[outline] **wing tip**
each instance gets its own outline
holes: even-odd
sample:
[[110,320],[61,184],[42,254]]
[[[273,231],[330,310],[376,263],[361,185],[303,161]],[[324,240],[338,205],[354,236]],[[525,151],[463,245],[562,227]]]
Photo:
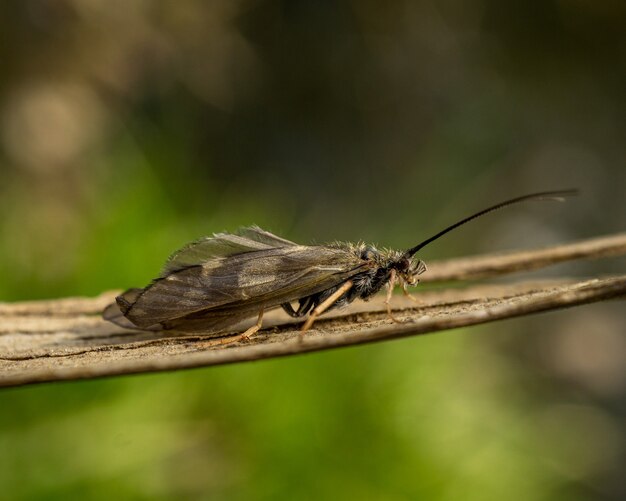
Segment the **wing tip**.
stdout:
[[145,289],[137,288],[132,288],[124,292],[115,298],[115,301],[106,306],[102,313],[102,318],[122,328],[138,330],[158,330],[162,328],[160,325],[158,329],[149,329],[150,325],[144,326],[140,325],[128,317],[129,313],[137,300]]

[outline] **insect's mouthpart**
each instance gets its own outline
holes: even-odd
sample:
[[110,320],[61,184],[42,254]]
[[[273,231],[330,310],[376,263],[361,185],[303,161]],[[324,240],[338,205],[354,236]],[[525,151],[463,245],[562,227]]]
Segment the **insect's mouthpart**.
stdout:
[[420,275],[427,271],[427,267],[424,261],[420,260],[418,260],[413,270],[413,274],[418,275]]
[[405,274],[404,279],[408,285],[417,285],[420,281],[418,277],[420,275],[427,271],[427,267],[424,261],[419,260],[413,264],[408,272]]

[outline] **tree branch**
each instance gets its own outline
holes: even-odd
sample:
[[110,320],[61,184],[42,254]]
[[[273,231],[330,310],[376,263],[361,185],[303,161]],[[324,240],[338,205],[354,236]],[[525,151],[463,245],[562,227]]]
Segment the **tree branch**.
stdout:
[[581,259],[596,259],[626,254],[626,233],[586,240],[579,242],[541,249],[484,255],[458,259],[454,259],[429,263],[426,279],[429,282],[440,282],[456,280],[469,280],[486,278],[523,271],[529,271],[572,260]]
[[[393,297],[394,313],[402,322],[394,323],[388,319],[382,297],[368,302],[355,302],[349,308],[321,317],[304,337],[300,338],[299,325],[278,311],[269,312],[264,328],[247,343],[232,342],[233,336],[216,339],[201,335],[178,335],[170,331],[154,332],[125,330],[102,320],[99,313],[116,295],[112,291],[95,298],[79,298],[0,304],[0,386],[11,386],[50,381],[82,379],[125,374],[180,369],[263,359],[435,332],[610,299],[626,297],[626,276],[580,281],[562,280],[512,284],[485,285],[421,292],[419,305],[401,296]],[[535,268],[568,259],[596,257],[626,253],[626,235],[611,237],[546,249],[495,256],[486,256],[448,261],[432,267],[426,277],[445,280],[483,276]]]

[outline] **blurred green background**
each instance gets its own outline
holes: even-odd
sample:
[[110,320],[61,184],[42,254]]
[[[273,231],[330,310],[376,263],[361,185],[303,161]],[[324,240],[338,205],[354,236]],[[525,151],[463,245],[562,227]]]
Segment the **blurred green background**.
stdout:
[[[150,0],[8,0],[0,3],[0,301],[83,295],[147,284],[172,250],[197,237],[254,223],[300,243],[358,239],[405,249],[462,216],[504,198],[538,190],[579,187],[584,195],[565,206],[530,204],[487,217],[425,249],[423,260],[553,244],[622,230],[626,208],[626,33],[625,2],[492,0],[421,2],[230,0],[173,2]],[[20,388],[0,391],[0,499],[210,499],[543,500],[624,499],[626,317],[619,302],[603,304],[420,338],[278,360],[182,372]],[[623,271],[624,259],[563,265],[540,276],[585,275]]]

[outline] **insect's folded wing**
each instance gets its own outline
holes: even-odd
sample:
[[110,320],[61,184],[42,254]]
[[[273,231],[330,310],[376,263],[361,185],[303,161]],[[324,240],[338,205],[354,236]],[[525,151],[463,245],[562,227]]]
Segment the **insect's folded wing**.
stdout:
[[102,315],[103,319],[111,322],[121,327],[133,329],[137,327],[124,315],[129,308],[137,299],[144,290],[140,288],[133,288],[127,290],[115,299],[116,301],[108,305],[104,310]]
[[[125,326],[126,322],[128,322],[120,308],[117,302],[113,302],[106,307],[102,313],[103,319],[114,323],[121,326]],[[133,294],[133,302],[142,290],[143,289],[130,289],[121,295],[129,294],[127,295]]]
[[200,239],[188,244],[171,255],[166,262],[160,276],[164,277],[174,272],[190,266],[201,264],[215,258],[222,258],[234,255],[273,248],[296,245],[294,243],[276,236],[257,227],[241,228],[237,234],[222,233]]
[[155,281],[143,291],[125,313],[136,326],[145,327],[191,315],[215,313],[226,315],[258,311],[262,306],[267,308],[321,291],[340,283],[352,275],[364,262],[346,250],[327,247],[294,246],[273,248],[221,258],[214,258],[204,263],[175,271]]
[[252,226],[241,228],[237,231],[237,235],[261,243],[266,244],[271,247],[295,246],[298,244],[273,234],[256,226]]

